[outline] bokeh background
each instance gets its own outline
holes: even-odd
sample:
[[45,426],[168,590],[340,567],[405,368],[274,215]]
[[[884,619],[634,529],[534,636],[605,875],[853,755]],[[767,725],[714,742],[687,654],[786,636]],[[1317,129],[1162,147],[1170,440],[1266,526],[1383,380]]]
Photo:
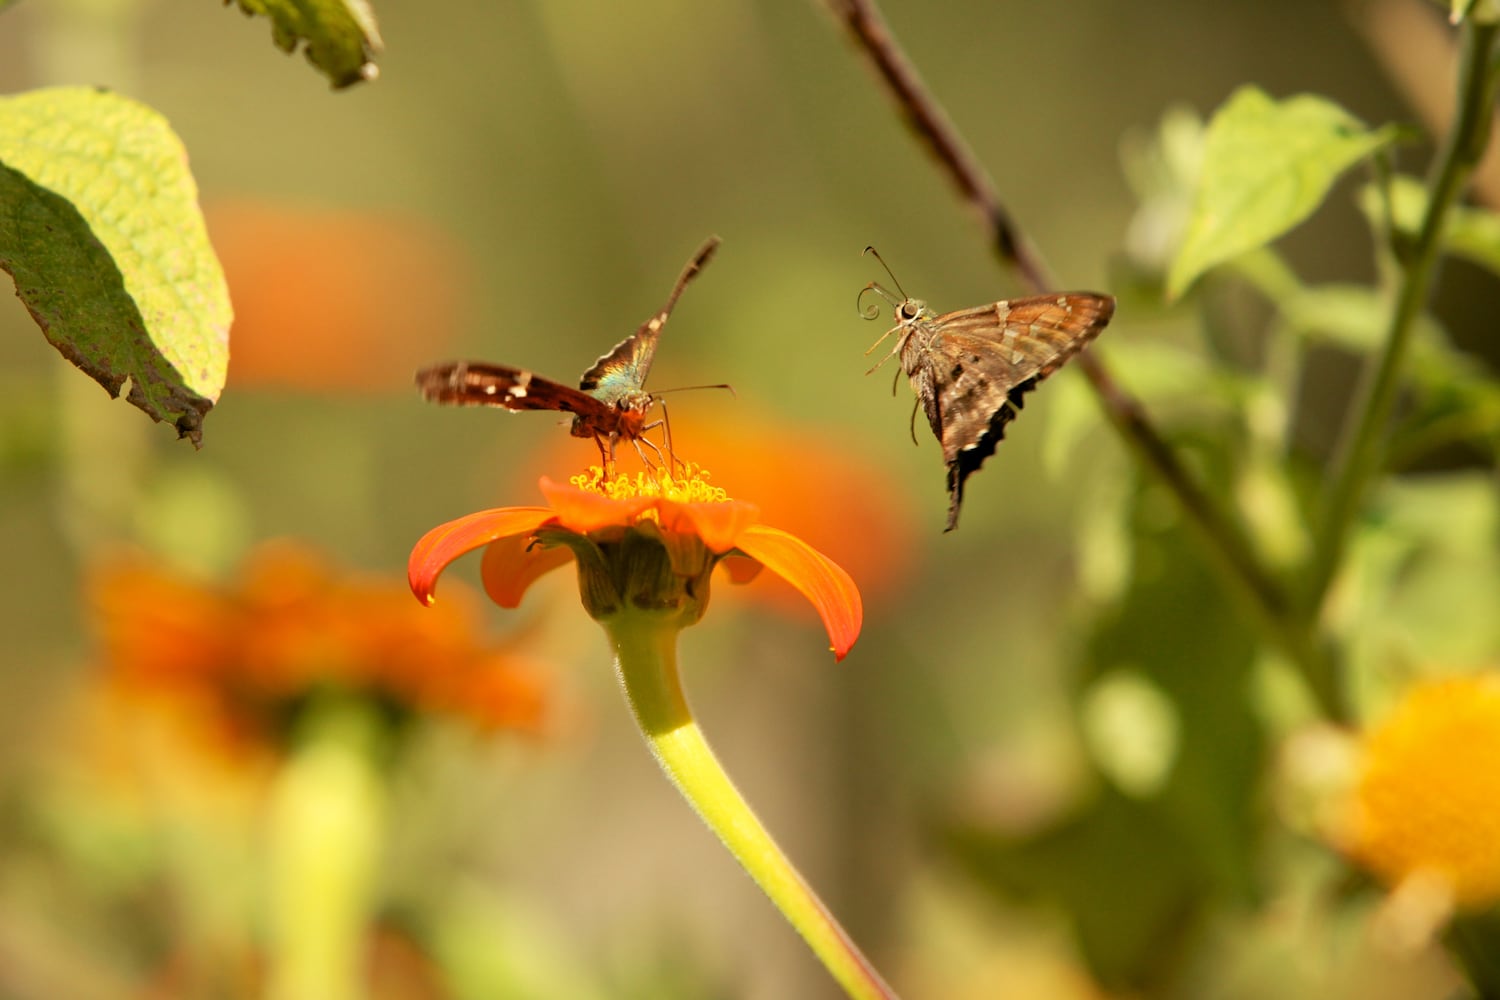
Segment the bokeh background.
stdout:
[[[911,140],[834,19],[815,2],[380,3],[380,79],[334,94],[303,60],[272,49],[267,24],[213,3],[30,0],[0,17],[0,92],[68,82],[107,84],[162,111],[185,142],[236,307],[229,382],[197,452],[76,373],[43,341],[18,301],[0,299],[0,543],[9,567],[0,602],[0,951],[28,974],[0,975],[0,996],[207,996],[170,956],[208,934],[183,895],[215,893],[167,859],[205,829],[180,822],[146,780],[123,813],[55,776],[78,753],[70,708],[99,671],[100,643],[85,584],[98,561],[125,544],[204,579],[233,580],[244,557],[267,539],[295,538],[360,571],[399,579],[413,541],[437,523],[483,507],[538,503],[537,475],[567,476],[591,456],[547,415],[432,408],[409,387],[416,366],[455,356],[502,360],[568,382],[657,308],[689,253],[713,232],[725,245],[673,314],[649,386],[731,382],[735,389],[670,397],[677,450],[851,569],[866,596],[866,629],[850,658],[835,665],[811,610],[721,583],[706,621],[683,636],[687,688],[710,739],[764,820],[887,976],[912,997],[1086,997],[1149,989],[1150,976],[1100,985],[1071,934],[1069,901],[1132,871],[1109,905],[1125,937],[1176,871],[1151,832],[1102,839],[1063,893],[964,857],[950,831],[972,825],[1021,841],[1117,790],[1102,775],[1079,711],[1087,681],[1160,646],[1188,672],[1248,671],[1243,625],[1188,546],[1162,549],[1169,585],[1141,603],[1123,600],[1131,531],[1172,532],[1178,515],[1165,494],[1136,499],[1136,473],[1075,372],[1036,392],[997,455],[971,480],[960,530],[945,536],[941,453],[924,428],[908,435],[909,395],[860,353],[885,327],[858,319],[854,295],[883,272],[860,249],[874,243],[908,291],[945,310],[1025,292],[989,258],[977,222]],[[460,718],[427,719],[390,773],[377,911],[406,916],[410,992],[390,973],[374,996],[827,998],[837,993],[801,943],[659,776],[615,691],[603,635],[584,619],[566,572],[539,585],[519,611],[484,610],[485,630],[541,664],[556,712],[543,734],[477,733]],[[1192,369],[1145,370],[1162,343],[1197,351],[1198,315],[1121,292],[1127,234],[1139,207],[1121,157],[1150,140],[1169,107],[1208,115],[1238,84],[1323,93],[1371,123],[1417,117],[1367,39],[1375,9],[1301,2],[974,4],[886,0],[893,27],[1064,286],[1119,291],[1122,308],[1096,348],[1165,420],[1191,427],[1199,408]],[[1342,923],[1317,922],[1293,890],[1256,885],[1237,854],[1229,875],[1181,898],[1235,904],[1157,952],[1208,947],[1165,977],[1192,997],[1437,996],[1452,982],[1430,953],[1370,966]],[[1374,273],[1365,228],[1345,186],[1283,249],[1309,279],[1367,282]],[[1310,466],[1327,452],[1354,367],[1330,354],[1283,404]],[[1252,779],[1271,752],[1266,735],[1237,716],[1215,735],[1245,780],[1222,816],[1224,842],[1256,841],[1270,792]],[[1456,265],[1444,285],[1462,339],[1466,303],[1494,293],[1492,278]],[[454,593],[477,581],[477,560],[449,571]],[[1319,847],[1298,843],[1309,870],[1329,869]],[[1173,646],[1188,617],[1201,642]]]

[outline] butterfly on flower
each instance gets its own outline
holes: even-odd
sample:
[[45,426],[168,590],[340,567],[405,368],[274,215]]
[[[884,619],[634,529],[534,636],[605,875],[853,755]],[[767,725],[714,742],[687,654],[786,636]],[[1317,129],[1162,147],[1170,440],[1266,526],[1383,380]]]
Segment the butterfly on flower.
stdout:
[[639,450],[641,441],[661,453],[645,435],[661,422],[646,423],[646,415],[656,398],[644,389],[662,330],[683,290],[711,259],[721,241],[711,236],[686,264],[663,307],[586,371],[576,389],[517,367],[478,361],[450,361],[425,368],[416,373],[416,385],[426,400],[447,405],[500,407],[511,411],[548,410],[572,413],[571,435],[595,440],[606,469],[613,471],[615,446],[620,439],[631,441]]
[[[1089,292],[1056,293],[1001,301],[936,315],[924,301],[907,296],[891,274],[899,295],[872,281],[861,290],[857,304],[864,319],[879,318],[878,303],[863,307],[865,294],[874,293],[891,305],[896,323],[866,351],[867,356],[894,333],[896,344],[869,372],[897,355],[934,434],[943,447],[950,503],[945,532],[956,527],[966,479],[994,452],[1007,424],[1024,405],[1023,395],[1073,357],[1100,333],[1113,315],[1115,302],[1111,296]],[[879,255],[867,246],[865,253]]]

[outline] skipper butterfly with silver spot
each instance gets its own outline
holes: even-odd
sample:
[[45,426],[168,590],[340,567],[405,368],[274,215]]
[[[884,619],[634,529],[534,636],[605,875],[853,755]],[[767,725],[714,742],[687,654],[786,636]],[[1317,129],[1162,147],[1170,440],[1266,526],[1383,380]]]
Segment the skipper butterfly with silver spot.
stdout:
[[[943,451],[950,502],[945,532],[956,528],[966,480],[994,452],[1007,424],[1023,406],[1023,395],[1077,354],[1104,329],[1114,313],[1115,301],[1111,296],[1089,292],[1056,293],[1001,301],[941,314],[934,313],[924,301],[907,296],[891,274],[899,295],[872,281],[860,291],[859,303],[872,291],[892,306],[896,323],[866,351],[867,355],[893,334],[898,335],[894,347],[870,372],[896,355]],[[860,312],[871,321],[880,315],[877,303]],[[866,254],[880,255],[867,246]]]

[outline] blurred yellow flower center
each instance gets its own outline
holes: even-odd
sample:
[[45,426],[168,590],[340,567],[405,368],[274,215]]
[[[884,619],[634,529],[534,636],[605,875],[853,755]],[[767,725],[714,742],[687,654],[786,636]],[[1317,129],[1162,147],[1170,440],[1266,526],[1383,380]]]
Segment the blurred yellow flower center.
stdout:
[[1393,885],[1421,873],[1445,879],[1459,904],[1482,905],[1500,898],[1500,714],[1500,674],[1488,673],[1416,684],[1386,720],[1370,730],[1365,741],[1363,773],[1357,790],[1352,845],[1355,856]]
[[667,469],[636,472],[633,476],[623,473],[606,479],[603,468],[591,465],[588,472],[571,477],[569,482],[580,489],[601,495],[613,500],[628,500],[643,497],[660,498],[676,502],[723,503],[730,499],[725,489],[708,483],[709,473],[694,463],[686,463],[681,476],[675,476]]

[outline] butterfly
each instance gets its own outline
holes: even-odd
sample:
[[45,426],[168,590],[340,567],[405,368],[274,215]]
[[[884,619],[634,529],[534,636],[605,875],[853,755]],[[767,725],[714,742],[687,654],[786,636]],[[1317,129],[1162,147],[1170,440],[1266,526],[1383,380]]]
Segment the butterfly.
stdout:
[[[865,352],[869,354],[892,334],[898,334],[894,347],[869,372],[897,355],[936,438],[943,448],[950,502],[945,532],[956,528],[966,480],[994,452],[1007,424],[1024,405],[1023,395],[1077,354],[1104,329],[1114,313],[1115,301],[1111,296],[1089,292],[1054,293],[997,302],[936,315],[925,302],[906,295],[892,274],[899,296],[873,281],[860,291],[859,304],[872,291],[892,306],[896,323]],[[880,315],[877,303],[860,312],[871,321]]]
[[575,437],[595,439],[608,474],[613,472],[615,444],[621,439],[644,443],[661,453],[644,435],[660,423],[647,424],[644,419],[655,398],[644,389],[662,330],[683,290],[710,260],[719,246],[719,237],[711,237],[701,246],[683,269],[664,306],[586,371],[576,389],[516,367],[477,361],[452,361],[418,370],[415,383],[426,400],[447,405],[500,407],[511,411],[534,410],[564,411],[573,415],[570,433]]

